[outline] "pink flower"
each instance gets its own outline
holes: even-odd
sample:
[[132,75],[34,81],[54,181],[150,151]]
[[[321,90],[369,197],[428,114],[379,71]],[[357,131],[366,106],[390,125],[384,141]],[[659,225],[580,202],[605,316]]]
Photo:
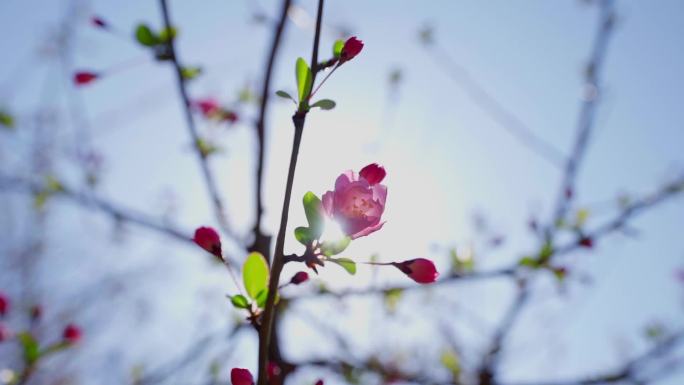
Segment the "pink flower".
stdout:
[[72,344],[79,342],[82,337],[82,332],[80,328],[74,324],[68,324],[65,328],[63,332],[63,338],[65,342]]
[[94,81],[94,80],[98,79],[99,75],[95,73],[85,71],[75,72],[73,79],[75,84],[78,86],[86,85]]
[[10,301],[9,299],[4,293],[0,292],[0,316],[2,316],[6,315],[9,311],[10,305]]
[[221,109],[219,103],[215,99],[211,98],[205,98],[192,102],[193,106],[199,110],[205,118],[210,118],[214,116],[219,113]]
[[343,63],[352,59],[360,53],[364,45],[362,41],[357,39],[355,36],[349,38],[345,43],[340,54],[340,63]]
[[209,227],[200,227],[196,229],[193,240],[196,244],[217,257],[222,259],[222,251],[220,238],[217,232],[213,228]]
[[353,239],[368,235],[380,229],[385,223],[380,221],[384,211],[387,192],[387,187],[379,183],[385,176],[385,170],[376,164],[372,164],[363,168],[360,176],[352,171],[348,171],[339,176],[336,181],[334,191],[328,191],[322,197],[322,204],[325,214],[338,222],[345,233]]
[[231,371],[231,381],[232,385],[253,385],[254,381],[252,376],[250,372],[246,369],[238,368],[233,368]]
[[309,278],[308,273],[303,271],[300,271],[293,276],[290,282],[293,284],[298,285],[308,280]]
[[398,268],[416,282],[423,284],[434,283],[439,275],[433,262],[430,260],[422,258],[418,258],[394,264],[394,266]]

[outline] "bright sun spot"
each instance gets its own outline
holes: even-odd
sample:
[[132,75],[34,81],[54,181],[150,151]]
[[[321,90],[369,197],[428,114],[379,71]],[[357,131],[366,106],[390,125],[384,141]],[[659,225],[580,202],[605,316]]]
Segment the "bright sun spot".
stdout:
[[341,240],[345,237],[346,234],[343,231],[339,223],[338,222],[328,218],[325,218],[324,229],[320,239],[323,242],[333,242]]

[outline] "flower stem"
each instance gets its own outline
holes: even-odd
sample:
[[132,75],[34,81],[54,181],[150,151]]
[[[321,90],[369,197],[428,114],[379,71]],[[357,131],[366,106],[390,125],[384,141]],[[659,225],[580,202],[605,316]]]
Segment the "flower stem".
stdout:
[[[258,385],[267,385],[267,367],[269,352],[271,344],[271,335],[275,310],[275,298],[277,293],[280,275],[285,262],[284,247],[292,190],[299,150],[306,118],[307,111],[300,108],[292,117],[295,130],[282,210],[279,230],[277,235],[274,256],[271,268],[267,300],[264,309],[259,332]],[[319,0],[315,35],[314,39],[312,57],[312,83],[315,82],[316,69],[318,57],[318,51],[322,21],[322,16],[324,0]]]

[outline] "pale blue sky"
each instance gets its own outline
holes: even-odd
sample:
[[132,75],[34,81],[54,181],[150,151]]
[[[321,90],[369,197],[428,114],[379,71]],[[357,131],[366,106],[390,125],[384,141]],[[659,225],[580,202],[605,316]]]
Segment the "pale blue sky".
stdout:
[[[522,146],[484,113],[453,83],[418,42],[417,31],[427,23],[434,25],[437,42],[486,89],[538,135],[568,153],[576,126],[582,87],[582,73],[597,26],[597,10],[579,1],[329,1],[324,16],[330,26],[344,25],[366,43],[362,54],[335,74],[318,95],[337,100],[336,110],[312,113],[307,124],[294,191],[291,229],[304,222],[297,198],[309,189],[321,195],[341,171],[375,161],[385,164],[389,174],[388,222],[383,231],[355,243],[349,250],[361,259],[376,252],[386,261],[431,255],[446,267],[431,245],[464,246],[473,238],[472,211],[484,211],[495,229],[506,234],[506,246],[479,262],[486,266],[500,266],[537,246],[524,225],[532,212],[547,218],[559,184],[559,171]],[[597,278],[594,287],[573,289],[564,297],[552,296],[526,314],[522,328],[516,329],[503,371],[512,379],[545,379],[605,368],[619,358],[614,341],[627,337],[638,352],[640,327],[654,318],[681,327],[682,293],[672,278],[672,269],[684,265],[684,206],[679,198],[639,218],[634,225],[642,231],[637,239],[616,236],[599,243],[594,253],[578,253],[572,266]],[[684,111],[681,107],[684,60],[680,37],[684,35],[684,2],[673,0],[652,2],[616,0],[618,22],[603,70],[604,100],[599,108],[595,133],[577,185],[579,206],[613,200],[619,192],[644,193],[683,171]],[[107,156],[102,194],[122,204],[158,213],[163,207],[160,198],[171,189],[179,200],[178,222],[187,228],[213,222],[195,159],[191,153],[171,70],[164,64],[144,61],[146,53],[130,42],[89,27],[87,10],[76,27],[75,68],[102,70],[130,60],[144,64],[115,74],[75,93],[82,103],[93,145]],[[274,16],[277,1],[170,1],[172,18],[179,27],[179,54],[184,63],[204,65],[206,73],[190,87],[195,97],[214,95],[230,103],[245,82],[259,82],[271,30],[249,22],[250,4],[258,4]],[[64,109],[70,84],[49,58],[35,56],[36,49],[65,14],[67,1],[6,0],[0,6],[0,103],[20,113],[20,124],[38,105],[43,87],[53,88],[46,103]],[[156,266],[154,260],[165,256],[162,271],[174,277],[143,285],[139,292],[156,298],[159,314],[179,315],[152,319],[146,332],[153,346],[181,345],[164,333],[189,322],[200,290],[214,307],[225,305],[213,289],[232,290],[222,274],[195,263],[196,250],[168,242],[162,246],[146,235],[136,234],[128,245],[115,247],[93,265],[103,270]],[[244,231],[251,226],[252,119],[255,111],[248,108],[240,125],[228,132],[213,130],[227,151],[212,162],[236,227]],[[269,146],[266,187],[267,227],[276,230],[291,139],[291,104],[275,99],[268,122]],[[128,35],[138,22],[161,25],[157,1],[100,1],[83,3]],[[274,89],[294,90],[294,61],[298,56],[309,57],[312,30],[289,24],[273,82]],[[454,292],[454,300],[494,322],[510,293],[508,287],[463,286]],[[96,226],[106,239],[107,222],[77,215],[60,219],[73,225],[61,229],[56,241],[80,234],[83,226]],[[367,285],[371,274],[365,269],[352,281],[330,266],[321,277],[334,286]],[[387,78],[393,68],[404,70],[398,98],[388,99]],[[405,282],[397,271],[380,271],[380,281]],[[349,321],[372,336],[373,331],[357,313]],[[62,241],[58,247],[72,254],[84,246]],[[3,171],[12,167],[14,154],[3,153]],[[69,149],[73,138],[61,134],[57,144]],[[327,49],[336,37],[326,32],[322,44]],[[315,2],[307,0],[300,5],[311,14]],[[255,366],[252,358],[243,360],[246,366]],[[215,311],[209,318],[220,325]],[[678,384],[683,377],[662,384]],[[208,303],[200,308],[212,314]],[[73,266],[83,263],[71,256]]]

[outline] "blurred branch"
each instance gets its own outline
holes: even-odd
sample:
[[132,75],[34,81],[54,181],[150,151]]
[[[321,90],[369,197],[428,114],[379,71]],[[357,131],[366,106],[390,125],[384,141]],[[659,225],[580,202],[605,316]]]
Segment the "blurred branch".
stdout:
[[256,179],[256,194],[255,223],[253,231],[254,239],[251,249],[260,252],[269,259],[270,253],[270,249],[271,237],[264,234],[261,229],[261,223],[264,211],[263,204],[263,180],[266,136],[265,135],[265,123],[269,98],[271,91],[270,86],[275,60],[282,38],[283,33],[286,23],[288,10],[291,4],[291,0],[283,0],[279,19],[275,29],[265,70],[261,96],[259,114],[256,126],[258,145]]
[[595,385],[617,383],[624,383],[645,384],[651,381],[647,378],[641,378],[640,373],[641,367],[652,361],[659,359],[670,353],[684,341],[684,330],[681,330],[658,342],[652,347],[640,355],[635,357],[616,370],[603,374],[570,380],[521,383],[504,384],[507,385]]
[[591,55],[585,71],[584,100],[582,104],[578,122],[577,133],[572,152],[565,165],[561,187],[555,211],[553,225],[563,218],[567,212],[575,195],[575,182],[579,167],[584,158],[591,134],[595,124],[595,112],[597,103],[601,96],[600,73],[607,53],[608,43],[614,29],[615,19],[613,4],[613,0],[600,0],[601,18],[599,28],[595,37]]
[[[191,107],[191,103],[186,89],[182,66],[180,64],[175,48],[175,39],[171,38],[168,43],[169,55],[175,70],[177,81],[177,85],[182,101],[187,128],[193,141],[192,145],[197,155],[204,178],[214,209],[216,217],[224,233],[234,239],[240,244],[242,243],[237,235],[231,229],[227,219],[224,206],[213,175],[209,167],[206,154],[204,154],[199,146],[201,142],[192,114]],[[170,20],[169,12],[166,0],[160,0],[160,5],[162,10],[164,26],[168,30],[172,29],[172,24]]]
[[[84,208],[94,208],[104,213],[109,215],[116,221],[129,222],[184,242],[192,242],[192,236],[184,231],[167,224],[163,224],[159,221],[140,212],[119,206],[96,196],[91,193],[85,193],[76,191],[66,186],[62,185],[59,190],[53,191],[55,196],[64,198]],[[26,191],[35,194],[45,190],[45,187],[40,183],[33,182],[16,177],[12,177],[0,175],[0,190],[11,190]]]
[[521,144],[556,167],[562,167],[565,157],[561,151],[537,135],[511,111],[507,109],[498,101],[479,83],[471,76],[468,70],[457,62],[443,49],[434,42],[430,42],[425,45],[439,66],[450,76],[452,80],[470,96],[470,100]]

